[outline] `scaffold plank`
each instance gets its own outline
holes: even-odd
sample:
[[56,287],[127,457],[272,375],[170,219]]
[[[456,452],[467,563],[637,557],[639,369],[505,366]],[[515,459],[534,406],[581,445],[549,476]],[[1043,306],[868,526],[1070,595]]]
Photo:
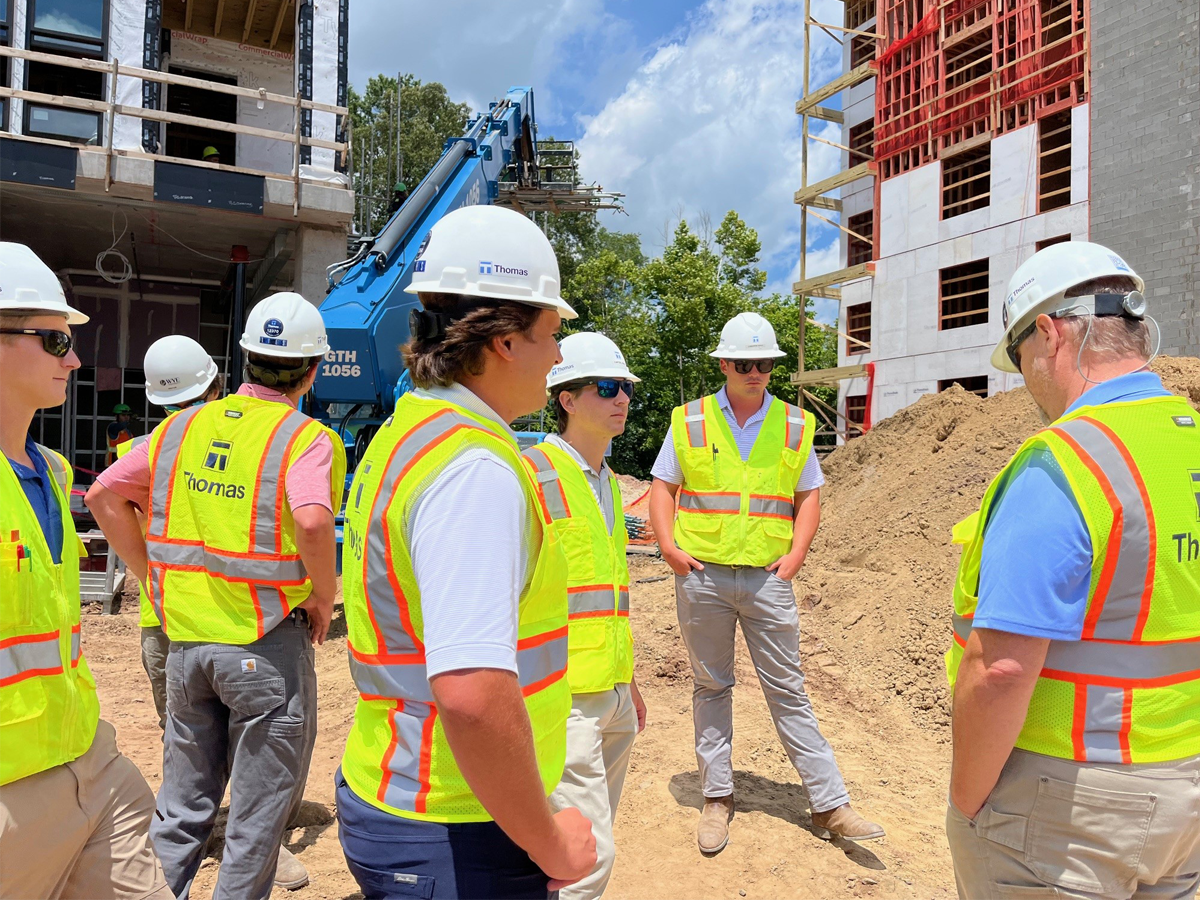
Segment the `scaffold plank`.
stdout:
[[[807,114],[811,117],[820,119],[837,124],[844,124],[844,115],[842,111],[820,106],[814,106],[807,110]],[[801,107],[802,101],[797,101],[796,106],[796,113],[801,115],[804,111]]]
[[876,173],[877,167],[875,162],[869,161],[839,172],[832,176],[814,184],[803,187],[794,193],[794,203],[813,205],[811,201],[815,198],[859,179]]
[[860,364],[794,373],[789,377],[792,385],[833,384],[840,380],[862,376],[866,374],[867,370],[866,366]]
[[875,266],[873,262],[868,262],[797,281],[793,285],[793,293],[805,296],[814,296],[812,292],[859,278],[873,275]]
[[797,115],[808,111],[811,116],[811,109],[831,97],[870,78],[875,77],[875,62],[871,60],[841,75],[820,88],[805,95],[796,105]]
[[801,205],[815,209],[820,209],[837,212],[842,212],[842,201],[837,198],[831,198],[822,196],[818,196],[810,200],[802,201]]

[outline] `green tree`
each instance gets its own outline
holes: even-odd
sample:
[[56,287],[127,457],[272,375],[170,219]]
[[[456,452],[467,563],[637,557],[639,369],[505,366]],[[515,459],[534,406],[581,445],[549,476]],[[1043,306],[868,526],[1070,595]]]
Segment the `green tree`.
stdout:
[[[379,74],[370,78],[361,94],[351,85],[348,100],[353,129],[355,188],[358,207],[356,221],[365,232],[375,233],[386,221],[397,169],[396,137],[397,125],[397,77]],[[435,82],[424,83],[410,74],[401,76],[399,117],[402,178],[412,191],[442,155],[445,139],[463,134],[470,113],[467,104],[453,102],[442,84]]]

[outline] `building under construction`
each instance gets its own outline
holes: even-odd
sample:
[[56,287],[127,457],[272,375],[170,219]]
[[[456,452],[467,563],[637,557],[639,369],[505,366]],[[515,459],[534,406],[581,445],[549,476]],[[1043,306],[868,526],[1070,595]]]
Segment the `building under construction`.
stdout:
[[[801,207],[804,238],[818,221],[837,227],[840,238],[839,266],[832,273],[809,272],[806,241],[795,294],[839,301],[839,366],[796,375],[800,384],[838,384],[837,417],[828,421],[845,437],[954,382],[983,396],[1021,384],[1021,378],[991,369],[988,356],[1003,330],[999,312],[1011,273],[1037,250],[1058,241],[1087,238],[1118,250],[1146,280],[1151,310],[1162,329],[1162,353],[1200,354],[1200,9],[1191,0],[1169,0],[1131,9],[1110,0],[846,0],[842,22],[818,22],[806,2],[804,95],[798,103],[804,146],[803,182],[794,199]],[[840,42],[842,74],[822,85],[811,81],[820,52]],[[814,172],[814,147],[837,147],[841,163],[836,173]]]

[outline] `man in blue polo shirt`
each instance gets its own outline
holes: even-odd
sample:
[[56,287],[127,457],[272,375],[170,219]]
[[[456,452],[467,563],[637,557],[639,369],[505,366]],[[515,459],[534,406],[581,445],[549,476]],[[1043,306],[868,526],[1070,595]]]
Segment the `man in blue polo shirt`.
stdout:
[[1003,311],[1005,332],[991,357],[996,368],[1021,373],[1048,427],[1026,442],[989,488],[977,514],[955,527],[955,541],[964,545],[954,589],[954,643],[947,655],[947,671],[954,690],[952,771],[946,825],[959,896],[1081,896],[1115,899],[1149,895],[1191,898],[1200,884],[1200,615],[1200,562],[1178,542],[1198,530],[1194,472],[1200,472],[1200,426],[1189,402],[1171,395],[1148,366],[1153,353],[1142,280],[1120,256],[1097,244],[1071,241],[1047,247],[1021,266],[1013,277]]

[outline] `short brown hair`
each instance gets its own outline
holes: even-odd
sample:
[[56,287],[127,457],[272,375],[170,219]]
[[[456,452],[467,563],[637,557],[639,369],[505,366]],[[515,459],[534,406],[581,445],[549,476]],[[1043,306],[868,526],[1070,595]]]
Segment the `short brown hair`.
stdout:
[[483,373],[486,349],[493,338],[515,333],[529,337],[542,312],[541,308],[510,301],[481,300],[463,295],[421,293],[420,300],[428,311],[456,314],[465,308],[465,312],[454,320],[439,337],[422,340],[412,339],[401,348],[405,363],[416,387],[448,386],[465,375],[477,376]]

